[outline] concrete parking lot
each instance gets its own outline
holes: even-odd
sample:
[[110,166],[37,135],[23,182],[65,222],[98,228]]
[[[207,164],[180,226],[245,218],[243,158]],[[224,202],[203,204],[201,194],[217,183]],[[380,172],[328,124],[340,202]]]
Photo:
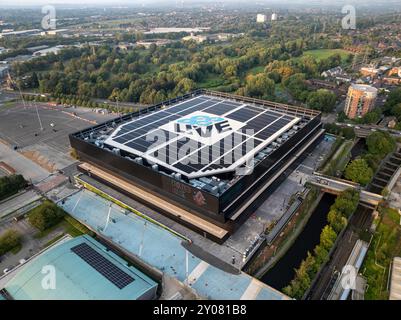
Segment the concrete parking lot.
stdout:
[[50,173],[35,163],[25,157],[18,152],[13,150],[9,146],[2,144],[0,141],[0,161],[2,161],[14,168],[16,172],[23,175],[25,179],[33,183],[36,183],[46,178]]
[[69,134],[93,125],[96,123],[100,123],[116,117],[118,115],[108,114],[100,114],[95,112],[91,109],[83,108],[73,108],[53,107],[47,104],[26,102],[25,106],[22,102],[0,105],[0,138],[2,142],[7,144],[12,148],[17,147],[19,151],[27,155],[42,166],[49,170],[43,163],[49,162],[49,167],[61,169],[70,165],[75,161],[69,155],[70,147],[68,137]]

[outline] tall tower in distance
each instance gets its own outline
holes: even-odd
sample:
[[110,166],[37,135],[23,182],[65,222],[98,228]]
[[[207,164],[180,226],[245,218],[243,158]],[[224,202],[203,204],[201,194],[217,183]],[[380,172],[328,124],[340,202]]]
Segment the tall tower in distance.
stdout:
[[374,108],[378,90],[372,86],[359,84],[351,84],[348,90],[344,111],[348,118],[353,119],[358,117],[362,117]]
[[262,14],[257,14],[256,21],[258,23],[262,23],[266,22],[266,15]]
[[271,21],[277,21],[278,19],[278,14],[276,13],[272,13],[271,17]]

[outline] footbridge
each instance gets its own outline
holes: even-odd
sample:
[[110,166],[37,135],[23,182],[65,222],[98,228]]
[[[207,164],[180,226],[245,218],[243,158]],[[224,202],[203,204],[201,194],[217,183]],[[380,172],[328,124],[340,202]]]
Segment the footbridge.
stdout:
[[310,177],[309,183],[316,186],[320,188],[325,192],[337,195],[348,189],[354,189],[360,191],[360,202],[371,207],[375,207],[383,200],[383,196],[378,194],[373,193],[362,189],[361,185],[349,181],[328,176],[322,174],[314,171],[314,175]]

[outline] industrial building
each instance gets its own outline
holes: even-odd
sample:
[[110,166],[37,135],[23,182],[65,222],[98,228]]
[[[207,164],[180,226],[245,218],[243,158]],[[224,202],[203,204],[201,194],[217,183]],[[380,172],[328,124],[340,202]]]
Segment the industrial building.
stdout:
[[47,48],[33,52],[33,56],[37,57],[42,56],[46,56],[50,54],[54,54],[56,55],[62,50],[66,47],[62,45],[59,45],[54,47],[48,48]]
[[0,278],[0,299],[11,300],[144,300],[155,299],[158,283],[134,267],[128,265],[128,263],[89,236],[85,235],[74,238],[64,238],[43,251],[12,271]]
[[32,36],[36,36],[40,35],[40,29],[28,29],[30,30],[9,31],[3,30],[1,34],[0,32],[0,39],[6,37],[17,37]]
[[70,135],[70,142],[82,162],[80,170],[130,196],[146,205],[215,241],[221,243],[241,225],[261,202],[265,200],[280,183],[287,173],[301,161],[306,152],[315,146],[323,136],[320,113],[313,110],[266,101],[203,90],[198,91],[161,103],[142,111],[129,114]]

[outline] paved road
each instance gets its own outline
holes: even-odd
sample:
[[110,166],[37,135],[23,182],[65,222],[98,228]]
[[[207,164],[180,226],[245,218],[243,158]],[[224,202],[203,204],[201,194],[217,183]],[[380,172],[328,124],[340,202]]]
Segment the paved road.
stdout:
[[40,199],[41,197],[35,190],[31,189],[32,190],[25,191],[16,196],[0,202],[0,219],[13,212],[19,209],[24,207],[29,204],[35,201]]
[[372,133],[378,130],[386,131],[390,133],[392,136],[396,137],[400,137],[401,135],[401,131],[392,129],[384,126],[376,125],[372,124],[368,125],[360,124],[357,125],[353,124],[340,123],[336,122],[336,125],[343,127],[350,127],[355,129],[355,132],[358,137],[366,137]]

